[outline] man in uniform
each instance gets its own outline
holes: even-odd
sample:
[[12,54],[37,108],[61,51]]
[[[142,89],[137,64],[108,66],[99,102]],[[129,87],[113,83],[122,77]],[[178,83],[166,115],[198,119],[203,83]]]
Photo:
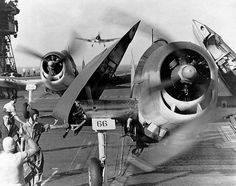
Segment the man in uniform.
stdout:
[[22,127],[23,133],[25,133],[34,140],[34,142],[38,145],[39,149],[39,151],[34,155],[32,160],[35,165],[34,167],[36,167],[36,174],[34,178],[32,179],[31,180],[31,184],[34,185],[40,186],[42,182],[43,169],[44,163],[44,159],[43,154],[39,145],[39,141],[42,133],[49,130],[50,129],[62,128],[66,128],[67,126],[67,124],[59,126],[55,125],[55,123],[53,124],[43,124],[38,122],[39,115],[39,111],[37,109],[33,109],[31,108],[29,112],[29,116],[28,121],[25,122]]
[[2,137],[10,136],[13,137],[16,135],[17,135],[17,130],[18,132],[19,128],[15,123],[15,119],[16,120],[20,123],[20,125],[24,123],[18,116],[16,112],[15,105],[17,100],[15,96],[12,96],[10,102],[6,103],[3,108],[4,115],[3,118],[3,124],[1,128],[2,128]]
[[25,135],[21,136],[27,141],[29,148],[25,151],[20,152],[16,152],[16,143],[12,137],[8,137],[4,138],[2,143],[3,149],[3,150],[0,154],[0,176],[1,180],[0,185],[9,186],[23,186],[25,185],[24,176],[24,170],[23,165],[27,160],[27,159],[33,155],[37,152],[38,148],[36,144],[32,139]]

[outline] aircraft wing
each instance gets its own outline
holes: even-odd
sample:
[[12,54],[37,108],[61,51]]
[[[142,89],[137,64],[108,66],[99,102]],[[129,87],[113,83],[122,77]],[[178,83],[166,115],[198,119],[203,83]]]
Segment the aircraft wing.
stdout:
[[53,115],[58,118],[62,119],[63,121],[68,122],[68,117],[73,104],[76,99],[82,100],[84,98],[90,99],[88,95],[87,98],[85,93],[90,92],[92,96],[92,99],[98,99],[102,92],[105,88],[106,81],[114,74],[122,59],[124,54],[133,38],[137,30],[140,21],[134,25],[121,39],[105,50],[88,63],[83,70],[75,79],[67,89],[61,98],[56,105],[53,111]]
[[137,115],[138,111],[137,100],[127,99],[129,98],[126,99],[112,100],[95,100],[92,105],[89,101],[82,101],[80,102],[86,114],[89,119],[94,118],[106,118],[117,119],[121,121],[126,121],[129,116],[132,113],[136,113]]
[[88,39],[84,38],[76,37],[76,39],[84,41],[90,42],[94,41],[92,39]]
[[12,77],[0,76],[0,87],[13,88],[17,89],[18,90],[23,90],[25,89],[27,85],[36,85],[36,86],[44,83],[43,82],[41,79],[24,79]]
[[223,40],[217,33],[207,26],[195,20],[193,20],[193,30],[194,34],[200,45],[204,47],[208,52],[211,56],[218,68],[219,76],[222,81],[225,84],[229,91],[232,95],[236,95],[236,85],[235,87],[236,79],[236,64],[235,60],[236,58],[236,54]]
[[113,38],[111,39],[101,39],[100,42],[111,42],[115,40],[119,39],[121,38]]

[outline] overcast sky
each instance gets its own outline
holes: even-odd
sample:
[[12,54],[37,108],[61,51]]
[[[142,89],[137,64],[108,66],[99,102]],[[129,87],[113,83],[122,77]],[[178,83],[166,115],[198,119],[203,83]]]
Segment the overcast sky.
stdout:
[[[134,39],[126,53],[121,64],[129,64],[131,59],[131,49],[133,49],[134,57],[136,64],[144,51],[150,46],[151,40],[151,26],[156,28],[156,36],[164,37],[172,41],[190,41],[196,43],[193,35],[191,21],[195,19],[207,25],[219,34],[230,47],[236,51],[236,38],[234,34],[236,33],[236,1],[234,0],[176,0],[19,0],[18,7],[21,11],[17,17],[19,24],[18,38],[12,38],[13,48],[19,45],[23,45],[35,50],[43,54],[52,51],[60,51],[67,48],[72,30],[76,31],[81,37],[91,38],[95,36],[100,32],[102,38],[122,37],[128,30],[137,20],[141,20],[141,25],[146,24],[152,25],[145,30],[139,29]],[[84,56],[85,62],[87,62],[104,49],[103,45],[95,45],[92,48],[90,43],[83,43],[83,49],[81,49],[73,56],[77,65],[80,65]],[[38,59],[30,57],[15,50],[15,55],[17,66],[22,67],[31,66],[39,66],[40,62]],[[79,40],[77,44],[81,44]]]

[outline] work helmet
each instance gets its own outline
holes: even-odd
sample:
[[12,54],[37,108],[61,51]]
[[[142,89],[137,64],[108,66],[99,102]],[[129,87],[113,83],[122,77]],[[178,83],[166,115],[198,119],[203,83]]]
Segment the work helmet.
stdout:
[[5,138],[4,138],[2,143],[3,147],[3,150],[6,152],[14,152],[15,148],[15,142],[13,138],[11,137],[7,137]]

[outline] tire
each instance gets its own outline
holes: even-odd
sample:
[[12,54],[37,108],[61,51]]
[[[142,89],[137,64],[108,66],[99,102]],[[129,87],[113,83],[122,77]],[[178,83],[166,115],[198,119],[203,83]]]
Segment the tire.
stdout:
[[100,162],[97,158],[91,158],[90,161],[88,169],[89,181],[89,185],[92,186],[102,186],[103,180],[102,175],[102,171],[103,169]]

